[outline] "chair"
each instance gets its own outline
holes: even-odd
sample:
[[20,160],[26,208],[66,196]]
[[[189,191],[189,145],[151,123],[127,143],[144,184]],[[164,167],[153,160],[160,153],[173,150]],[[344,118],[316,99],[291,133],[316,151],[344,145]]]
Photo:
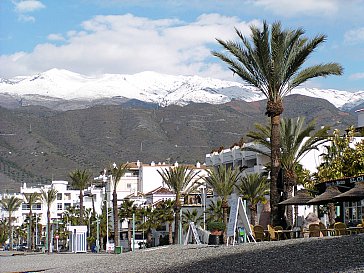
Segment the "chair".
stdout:
[[321,221],[319,224],[319,226],[320,230],[323,236],[329,236],[329,232],[326,227]]
[[335,235],[338,236],[351,234],[351,233],[347,228],[346,224],[341,222],[338,222],[334,224],[334,227]]
[[[283,227],[281,226],[275,226],[274,229],[276,231],[282,231],[283,229]],[[284,234],[282,233],[276,233],[279,235],[277,236],[278,238],[279,241],[283,235],[284,237]]]
[[321,236],[320,225],[318,224],[310,224],[309,227],[309,237],[319,237]]
[[269,236],[269,240],[272,241],[280,240],[279,239],[277,235],[276,237],[276,232],[274,228],[270,225],[267,225],[268,232]]
[[253,228],[254,236],[256,241],[264,241],[265,236],[264,231],[264,230],[263,226],[259,225],[255,225]]

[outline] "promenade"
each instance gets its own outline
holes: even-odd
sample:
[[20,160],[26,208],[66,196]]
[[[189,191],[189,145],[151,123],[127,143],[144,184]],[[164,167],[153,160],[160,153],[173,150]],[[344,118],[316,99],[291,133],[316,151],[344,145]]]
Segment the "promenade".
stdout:
[[306,238],[269,242],[252,243],[233,246],[209,246],[205,245],[171,246],[161,247],[120,254],[96,254],[92,253],[78,254],[63,253],[59,254],[38,254],[26,253],[22,255],[14,255],[18,252],[0,252],[0,272],[44,272],[48,273],[59,272],[106,272],[136,272],[171,273],[184,272],[188,273],[215,272],[247,272],[262,273],[272,272],[276,273],[283,272],[305,273],[316,272],[335,273],[333,272],[350,273],[364,272],[364,234],[347,236],[316,238]]

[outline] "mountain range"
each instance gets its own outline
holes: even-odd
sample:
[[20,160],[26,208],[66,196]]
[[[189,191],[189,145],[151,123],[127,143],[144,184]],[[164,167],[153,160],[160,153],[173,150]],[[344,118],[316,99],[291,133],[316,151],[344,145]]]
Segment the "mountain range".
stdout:
[[[144,163],[157,162],[176,162],[187,163],[204,162],[205,154],[222,147],[227,148],[245,138],[246,133],[254,129],[254,124],[267,122],[265,111],[266,101],[262,99],[261,94],[250,87],[239,83],[196,77],[171,76],[148,72],[132,75],[105,75],[97,77],[87,77],[67,71],[54,69],[31,77],[18,77],[0,81],[0,191],[18,191],[21,183],[26,182],[31,185],[42,183],[48,183],[53,179],[68,180],[68,173],[77,168],[88,168],[96,177],[99,171],[113,163],[139,160]],[[356,115],[352,110],[361,107],[363,92],[352,93],[341,91],[302,89],[307,91],[304,95],[293,94],[284,98],[284,117],[305,116],[307,121],[316,119],[318,128],[323,125],[329,125],[342,131],[352,125],[356,125]],[[330,101],[312,95],[325,95]]]
[[[9,79],[0,79],[0,94],[3,106],[8,107],[12,104],[12,107],[30,105],[41,105],[59,110],[66,110],[86,108],[95,105],[106,105],[123,103],[131,99],[161,106],[165,106],[173,104],[182,106],[191,103],[198,103],[221,104],[236,99],[250,102],[264,99],[261,92],[246,84],[196,76],[176,76],[161,74],[154,72],[144,72],[132,75],[114,74],[106,74],[95,76],[88,76],[61,69],[52,69],[45,72],[30,76],[20,76]],[[298,94],[318,98],[326,99],[336,107],[342,110],[348,111],[364,103],[364,91],[351,92],[328,89],[306,88],[295,88],[290,94]]]

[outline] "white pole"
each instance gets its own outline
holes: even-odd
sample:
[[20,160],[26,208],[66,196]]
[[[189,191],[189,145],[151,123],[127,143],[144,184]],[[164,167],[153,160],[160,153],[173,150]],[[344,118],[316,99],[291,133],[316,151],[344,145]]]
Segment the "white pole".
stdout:
[[37,218],[38,214],[36,212],[36,226],[35,233],[36,231],[35,237],[36,235],[35,244],[36,244],[35,247],[34,245],[35,249],[38,244],[38,230],[37,225],[38,227],[37,222]]

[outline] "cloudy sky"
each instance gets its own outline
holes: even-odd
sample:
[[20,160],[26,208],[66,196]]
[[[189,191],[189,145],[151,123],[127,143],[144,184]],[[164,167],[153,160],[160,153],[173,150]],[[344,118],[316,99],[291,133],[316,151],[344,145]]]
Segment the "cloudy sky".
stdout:
[[313,80],[306,84],[307,87],[330,88],[349,91],[364,90],[364,0],[184,0],[82,0],[40,1],[0,0],[0,77],[9,78],[14,76],[35,74],[53,68],[65,69],[88,75],[111,73],[132,74],[148,70],[175,75],[197,75],[238,81],[227,68],[225,64],[213,57],[209,51],[222,49],[216,43],[215,38],[228,39],[235,39],[234,26],[248,36],[250,24],[261,25],[264,19],[269,23],[280,20],[284,28],[294,28],[303,27],[308,37],[313,37],[317,34],[327,34],[327,40],[312,56],[307,63],[338,62],[345,68],[344,75]]

